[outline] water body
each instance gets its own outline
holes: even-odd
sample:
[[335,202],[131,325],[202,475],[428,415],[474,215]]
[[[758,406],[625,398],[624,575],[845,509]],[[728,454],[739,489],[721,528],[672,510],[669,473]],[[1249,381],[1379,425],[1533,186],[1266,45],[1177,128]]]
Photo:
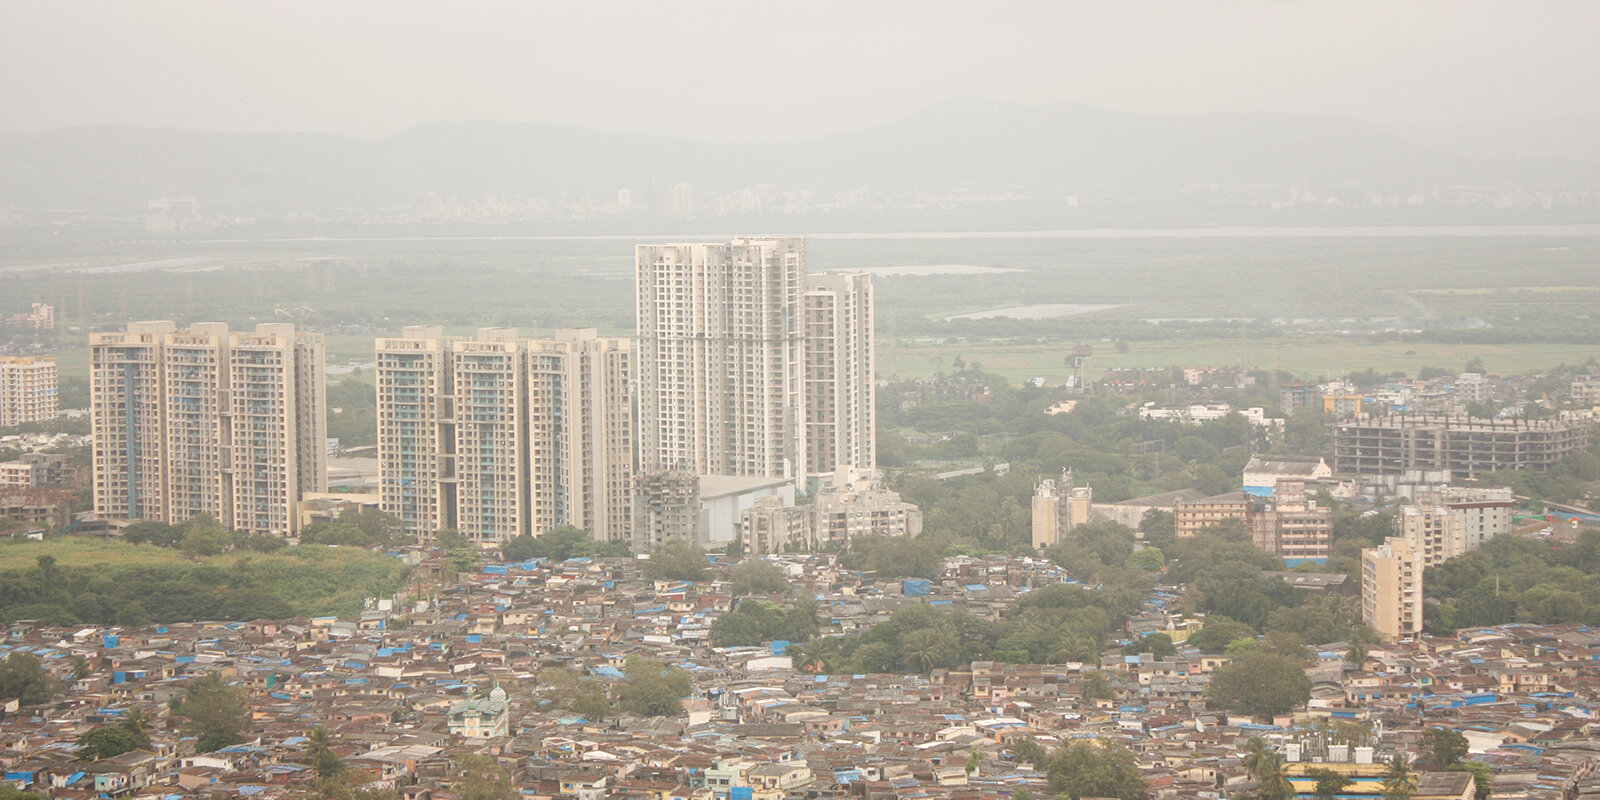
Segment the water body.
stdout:
[[[1543,236],[1600,236],[1600,224],[1562,224],[1558,225],[1334,226],[1271,227],[1267,226],[1212,226],[1188,228],[1072,229],[1033,231],[998,231],[814,233],[803,234],[807,239],[841,240],[946,239],[1043,239],[1298,238]],[[256,244],[374,242],[620,241],[683,242],[723,241],[750,233],[722,233],[698,234],[512,235],[500,236],[323,236],[292,238],[224,238],[193,241],[197,244]]]
[[946,321],[960,319],[976,319],[1007,318],[1027,320],[1051,319],[1121,307],[1119,304],[1034,304],[1030,305],[983,311],[945,317]]
[[996,274],[1023,272],[1019,269],[971,265],[946,264],[948,265],[918,265],[871,267],[863,267],[856,271],[878,276],[892,277],[911,276],[952,275]]

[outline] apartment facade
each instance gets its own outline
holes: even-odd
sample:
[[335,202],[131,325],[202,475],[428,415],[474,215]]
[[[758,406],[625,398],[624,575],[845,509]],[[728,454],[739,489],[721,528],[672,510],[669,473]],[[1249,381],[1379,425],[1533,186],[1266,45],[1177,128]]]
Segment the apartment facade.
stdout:
[[526,429],[526,386],[523,350],[513,329],[484,329],[472,340],[453,340],[450,344],[450,364],[455,412],[456,510],[457,518],[453,526],[480,545],[495,544],[529,531]]
[[407,531],[429,533],[455,526],[455,471],[454,400],[448,377],[450,357],[442,327],[414,326],[405,328],[402,336],[377,339],[375,359],[381,509],[397,517]]
[[1321,507],[1307,496],[1304,481],[1282,479],[1277,481],[1272,498],[1263,498],[1244,491],[1231,492],[1190,502],[1179,502],[1174,505],[1175,535],[1180,538],[1192,537],[1209,527],[1235,520],[1243,525],[1257,547],[1284,560],[1290,567],[1307,562],[1323,562],[1332,554],[1332,510]]
[[180,330],[171,322],[130,323],[126,331],[91,335],[91,415],[95,511],[103,517],[180,523],[204,513],[227,527],[250,533],[293,535],[299,531],[298,502],[306,493],[326,491],[326,406],[323,339],[320,334],[297,333],[290,324],[264,324],[249,332],[234,332],[221,323],[204,323]]
[[1416,503],[1403,507],[1396,523],[1400,538],[1406,539],[1421,556],[1425,567],[1434,566],[1475,549],[1491,539],[1511,532],[1515,500],[1510,488],[1468,487],[1445,487],[1442,491],[1419,496]]
[[808,472],[814,475],[829,474],[841,469],[871,472],[876,467],[875,419],[874,302],[870,276],[865,273],[807,275],[804,299],[805,333],[804,397]]
[[804,290],[804,246],[800,238],[738,238],[726,243],[639,245],[636,250],[640,466],[642,472],[687,471],[694,474],[803,479],[807,467],[803,383],[804,330],[802,297]]
[[1041,550],[1059,543],[1077,526],[1089,522],[1093,501],[1092,488],[1087,486],[1077,487],[1070,470],[1066,470],[1059,481],[1052,479],[1042,479],[1037,487],[1031,502],[1031,539],[1033,547]]
[[587,529],[596,540],[627,540],[631,533],[634,443],[631,341],[598,337],[595,329],[558,330],[554,338],[528,342],[531,502],[534,528],[539,531],[565,524]]
[[59,417],[59,401],[57,369],[55,359],[24,357],[0,357],[0,427],[50,421]]
[[440,327],[407,327],[402,336],[376,340],[381,508],[399,517],[408,530],[426,535],[451,527],[485,547],[525,533],[536,535],[559,525],[581,527],[598,539],[626,539],[630,536],[633,433],[630,342],[599,337],[593,329],[562,330],[552,339],[521,339],[514,329],[483,329],[474,337],[445,337]]
[[1306,494],[1304,481],[1280,480],[1276,485],[1273,497],[1251,516],[1250,523],[1253,540],[1258,547],[1281,558],[1289,568],[1308,562],[1322,563],[1332,554],[1333,513],[1331,508],[1321,507]]
[[635,480],[632,543],[634,553],[647,553],[668,542],[701,543],[706,524],[701,511],[700,478],[692,472],[666,471],[662,472],[641,472]]
[[1363,620],[1389,643],[1421,633],[1423,622],[1423,581],[1424,567],[1422,555],[1404,538],[1389,538],[1380,546],[1362,550],[1362,596]]

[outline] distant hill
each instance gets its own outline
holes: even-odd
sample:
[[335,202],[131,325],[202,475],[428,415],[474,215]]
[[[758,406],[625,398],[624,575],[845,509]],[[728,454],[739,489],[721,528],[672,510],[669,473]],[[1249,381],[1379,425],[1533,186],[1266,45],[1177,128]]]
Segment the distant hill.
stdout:
[[102,126],[0,135],[0,206],[19,210],[76,209],[112,216],[142,213],[151,198],[196,197],[210,211],[271,214],[377,211],[416,203],[428,194],[614,198],[618,188],[658,197],[682,181],[698,192],[723,192],[764,185],[829,194],[867,187],[884,192],[920,190],[1036,194],[1132,194],[1197,185],[1306,185],[1315,190],[1410,192],[1463,184],[1592,188],[1600,186],[1600,165],[1583,159],[1469,157],[1424,147],[1352,118],[1279,114],[1158,115],[1112,112],[1069,103],[1029,106],[974,100],[940,103],[887,125],[793,144],[711,144],[663,135],[618,134],[564,125],[492,122],[445,122],[423,125],[380,142],[320,134],[233,134]]

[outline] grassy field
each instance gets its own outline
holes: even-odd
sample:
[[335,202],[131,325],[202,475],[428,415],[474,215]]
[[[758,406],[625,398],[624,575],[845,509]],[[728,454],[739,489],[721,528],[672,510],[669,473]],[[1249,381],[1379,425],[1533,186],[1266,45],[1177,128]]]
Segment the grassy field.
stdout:
[[[35,565],[39,556],[48,555],[55,558],[59,566],[76,569],[101,567],[114,564],[119,567],[143,567],[192,563],[191,559],[177,551],[152,545],[137,545],[119,541],[72,537],[55,537],[43,542],[31,541],[7,541],[0,544],[0,571],[27,569]],[[239,556],[220,556],[203,560],[217,566],[231,566]]]
[[[1089,376],[1098,380],[1109,368],[1187,366],[1277,368],[1299,375],[1330,379],[1369,368],[1382,372],[1402,371],[1412,375],[1425,366],[1458,369],[1474,358],[1481,359],[1488,371],[1505,374],[1533,372],[1562,363],[1575,364],[1600,355],[1600,345],[1533,343],[1491,344],[1454,344],[1419,342],[1378,342],[1322,336],[1303,336],[1264,340],[1173,340],[1129,343],[1128,353],[1117,353],[1109,342],[1097,345],[1090,363]],[[879,377],[920,378],[951,370],[955,358],[981,362],[984,368],[1018,382],[1040,376],[1050,383],[1061,383],[1071,372],[1063,364],[1073,345],[1058,342],[1046,345],[985,341],[967,343],[909,344],[881,340],[878,350]],[[328,364],[371,363],[373,336],[329,336]],[[61,375],[88,378],[88,348],[77,348],[57,355]],[[332,381],[346,380],[349,375],[334,375]]]
[[[1229,340],[1132,342],[1126,353],[1117,353],[1109,343],[1098,345],[1090,361],[1089,378],[1099,379],[1109,368],[1187,366],[1278,368],[1297,375],[1309,373],[1312,378],[1333,378],[1370,368],[1382,372],[1403,371],[1412,375],[1425,366],[1458,369],[1474,358],[1480,358],[1489,372],[1520,373],[1542,370],[1560,363],[1580,363],[1591,357],[1600,358],[1600,345],[1546,344],[1463,344],[1375,342],[1318,336],[1269,341]],[[1063,382],[1072,372],[1064,365],[1072,344],[1030,344],[979,342],[970,344],[952,343],[933,345],[879,344],[878,369],[880,377],[919,378],[950,370],[956,356],[968,363],[979,361],[985,369],[1017,382],[1039,376],[1051,384]]]
[[304,564],[315,549],[314,560],[320,562],[395,563],[392,558],[357,548],[306,548],[305,553],[291,547],[274,553],[241,552],[194,559],[176,550],[152,545],[74,536],[51,537],[45,541],[9,540],[0,542],[0,571],[26,569],[35,565],[39,556],[52,555],[60,566],[70,568],[92,568],[114,564],[120,568],[193,564],[224,568],[233,568],[242,558],[260,564],[280,563],[287,565]]
[[[0,577],[8,571],[25,572],[34,567],[40,555],[54,557],[68,592],[75,595],[91,590],[96,581],[109,581],[109,586],[97,589],[110,602],[158,601],[177,604],[192,599],[201,604],[202,611],[174,612],[196,614],[195,618],[238,618],[227,615],[225,597],[238,593],[268,595],[284,603],[278,607],[295,616],[334,614],[347,617],[360,613],[364,598],[389,594],[399,589],[408,569],[398,559],[358,548],[296,547],[269,553],[235,553],[193,560],[176,551],[154,546],[71,537],[56,537],[43,542],[22,541],[0,543]],[[120,586],[125,596],[118,601],[115,588]],[[152,605],[153,615],[159,619],[163,612]]]

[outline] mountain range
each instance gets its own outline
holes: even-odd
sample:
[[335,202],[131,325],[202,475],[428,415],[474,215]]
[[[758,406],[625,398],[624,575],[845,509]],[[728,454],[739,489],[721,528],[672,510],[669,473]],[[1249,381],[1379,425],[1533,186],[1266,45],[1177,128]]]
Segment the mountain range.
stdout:
[[698,193],[727,192],[764,185],[823,196],[865,188],[874,193],[926,192],[1125,196],[1210,185],[1308,187],[1316,191],[1413,193],[1454,186],[1592,189],[1600,186],[1600,162],[1570,157],[1519,158],[1463,155],[1414,142],[1353,118],[1263,113],[1172,115],[1113,112],[1071,103],[1029,106],[970,99],[941,103],[885,125],[796,143],[714,144],[662,134],[613,133],[567,125],[499,122],[442,122],[423,125],[378,142],[324,134],[222,133],[96,125],[31,133],[0,133],[0,206],[23,213],[72,208],[103,216],[138,215],[154,197],[196,198],[207,211],[266,214],[382,211],[418,203],[425,196],[590,198],[607,203],[623,188],[640,198],[660,197],[682,182]]

